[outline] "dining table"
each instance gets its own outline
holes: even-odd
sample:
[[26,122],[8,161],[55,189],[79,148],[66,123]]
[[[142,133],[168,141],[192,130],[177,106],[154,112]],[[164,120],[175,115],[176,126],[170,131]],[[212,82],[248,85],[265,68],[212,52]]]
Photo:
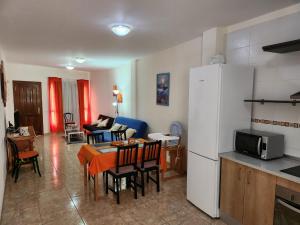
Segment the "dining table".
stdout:
[[[88,144],[82,145],[77,155],[78,158],[81,164],[84,168],[84,185],[87,186],[88,181],[88,177],[91,176],[94,178],[94,198],[96,201],[100,198],[98,197],[99,193],[99,181],[98,174],[106,171],[115,167],[116,165],[117,151],[117,147],[115,143],[107,142],[106,143],[92,144]],[[160,167],[162,175],[167,171],[167,164],[164,151],[166,150],[162,147],[160,157]],[[138,153],[138,161],[140,161],[142,156],[143,143],[147,140],[139,138],[134,141],[139,144]],[[124,145],[129,143],[126,141],[121,144]]]

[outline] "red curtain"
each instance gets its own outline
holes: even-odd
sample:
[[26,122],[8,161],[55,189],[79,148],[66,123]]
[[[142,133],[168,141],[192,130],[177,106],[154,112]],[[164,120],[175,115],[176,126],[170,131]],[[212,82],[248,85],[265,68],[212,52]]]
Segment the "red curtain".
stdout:
[[90,102],[90,98],[89,81],[87,80],[77,80],[78,92],[79,109],[80,121],[80,126],[82,129],[83,124],[87,124],[91,123],[91,119]]
[[64,131],[63,109],[62,98],[62,78],[50,77],[48,79],[48,88],[49,108],[49,114],[50,132],[60,132]]

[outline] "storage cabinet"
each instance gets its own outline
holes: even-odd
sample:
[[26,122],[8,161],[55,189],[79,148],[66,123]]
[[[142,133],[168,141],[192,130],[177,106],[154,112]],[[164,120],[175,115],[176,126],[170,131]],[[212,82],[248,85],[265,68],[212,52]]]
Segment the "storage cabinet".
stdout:
[[242,165],[226,159],[222,159],[221,174],[221,193],[220,204],[221,212],[232,218],[239,223],[245,225],[273,225],[273,219],[276,183],[276,177],[271,175]]
[[222,212],[225,213],[242,224],[243,218],[243,207],[241,207],[243,203],[244,195],[245,173],[246,167],[228,160],[222,158],[221,175],[221,196],[220,203]]

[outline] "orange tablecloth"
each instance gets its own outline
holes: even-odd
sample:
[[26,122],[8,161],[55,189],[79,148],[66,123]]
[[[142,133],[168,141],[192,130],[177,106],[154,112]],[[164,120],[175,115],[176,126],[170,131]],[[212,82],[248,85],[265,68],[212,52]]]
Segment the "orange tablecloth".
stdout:
[[[88,172],[92,175],[102,172],[115,167],[116,163],[116,158],[117,152],[102,153],[97,151],[95,147],[91,145],[87,144],[83,145],[77,155],[79,160],[81,164],[89,163],[89,167]],[[167,166],[164,149],[162,147],[161,152],[160,161],[160,165],[161,169],[165,172],[167,170]],[[139,148],[138,159],[139,161],[141,158],[142,148]]]

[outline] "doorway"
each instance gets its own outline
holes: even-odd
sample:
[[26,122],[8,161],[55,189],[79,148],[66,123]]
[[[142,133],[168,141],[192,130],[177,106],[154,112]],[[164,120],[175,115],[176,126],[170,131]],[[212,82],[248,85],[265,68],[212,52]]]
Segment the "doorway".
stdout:
[[16,81],[13,81],[13,87],[14,105],[14,109],[19,111],[20,119],[19,117],[20,122],[20,126],[33,126],[35,130],[36,134],[41,135],[43,134],[43,116],[42,101],[42,97],[41,82]]

